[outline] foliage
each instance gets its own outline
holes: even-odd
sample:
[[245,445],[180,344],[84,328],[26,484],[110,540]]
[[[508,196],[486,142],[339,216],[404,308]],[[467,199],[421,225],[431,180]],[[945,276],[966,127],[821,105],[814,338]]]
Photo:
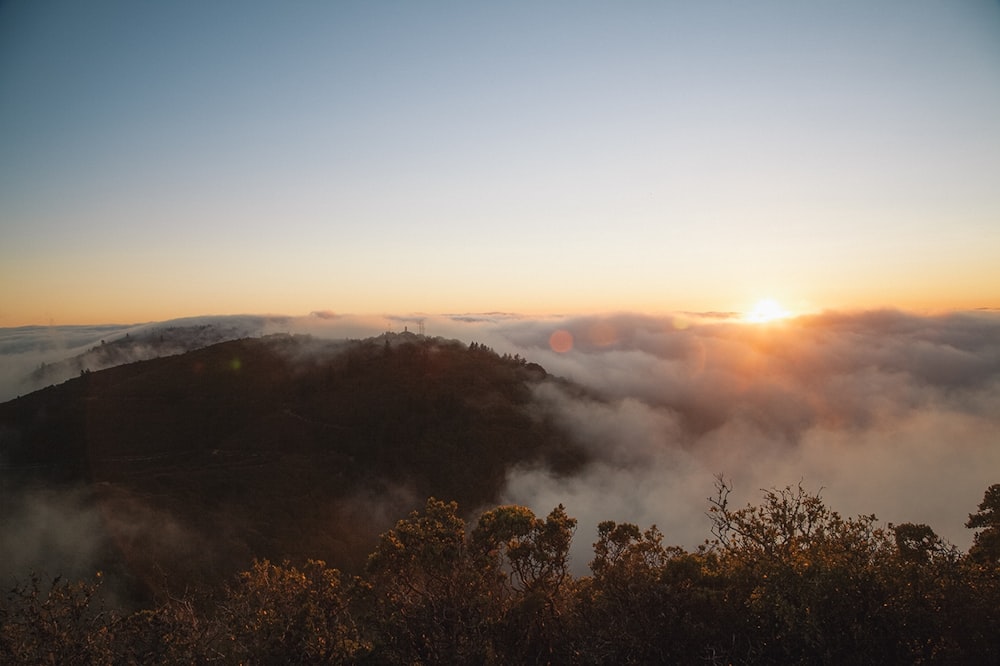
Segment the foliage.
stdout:
[[978,562],[1000,565],[1000,484],[994,484],[986,490],[983,501],[978,506],[978,512],[969,516],[966,527],[979,530],[974,536],[974,543],[969,552],[970,557]]
[[583,660],[588,663],[612,664],[682,663],[712,656],[712,646],[722,641],[726,619],[720,614],[723,610],[718,582],[718,562],[715,556],[702,550],[691,554],[678,547],[662,546],[663,535],[653,526],[644,531],[635,525],[605,521],[598,526],[598,540],[594,545],[595,558],[590,565],[593,576],[582,585],[578,598],[577,614],[581,624],[578,632]]
[[240,574],[236,585],[229,589],[219,609],[219,618],[225,630],[223,638],[226,643],[220,650],[230,663],[299,663],[322,664],[343,663],[359,652],[361,645],[351,617],[338,570],[327,568],[324,562],[311,560],[300,570],[286,562],[279,566],[264,560],[255,562],[250,570]]
[[576,520],[567,515],[563,506],[559,505],[543,520],[536,517],[529,509],[519,506],[503,506],[487,512],[481,516],[471,538],[478,551],[484,554],[490,571],[507,571],[503,593],[505,614],[496,627],[495,652],[504,655],[506,663],[548,663],[568,660],[571,650],[566,639],[572,588],[568,557]]
[[373,660],[380,663],[485,663],[491,655],[491,629],[502,613],[499,576],[471,551],[465,533],[465,523],[457,514],[457,505],[430,498],[423,513],[414,512],[384,535],[368,563],[365,578],[357,581],[357,590],[371,639]]
[[845,519],[825,506],[819,495],[808,494],[802,487],[766,490],[763,503],[732,511],[728,505],[729,486],[720,478],[710,511],[731,598],[743,611],[747,653],[757,659],[787,663],[844,663],[857,654],[867,654],[879,661],[896,661],[892,643],[885,638],[894,634],[891,620],[884,611],[887,590],[882,572],[893,556],[892,541],[871,515]]
[[[485,511],[472,526],[461,517],[457,503],[432,499],[383,534],[362,573],[352,579],[316,560],[301,566],[259,560],[219,591],[167,598],[153,607],[129,613],[105,610],[98,584],[55,582],[45,586],[37,576],[9,591],[0,610],[0,661],[5,663],[168,664],[178,663],[427,664],[582,664],[997,663],[1000,658],[1000,579],[995,563],[975,553],[963,554],[923,524],[880,525],[874,516],[843,517],[801,486],[765,490],[760,504],[731,508],[729,483],[721,478],[708,505],[714,539],[692,552],[666,544],[658,529],[608,521],[599,524],[589,576],[573,577],[568,554],[576,523],[560,505],[542,519],[524,506],[501,506]],[[992,486],[969,527],[992,529]]]
[[110,635],[117,616],[105,612],[97,598],[99,583],[71,582],[57,578],[47,585],[36,575],[32,575],[28,582],[17,585],[7,592],[0,610],[0,663],[35,664],[100,664],[111,663]]

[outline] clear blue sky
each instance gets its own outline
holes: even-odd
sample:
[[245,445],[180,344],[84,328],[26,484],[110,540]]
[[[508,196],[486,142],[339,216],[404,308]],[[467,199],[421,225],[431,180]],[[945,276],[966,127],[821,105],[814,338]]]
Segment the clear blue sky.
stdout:
[[0,325],[137,321],[207,313],[340,311],[365,312],[732,310],[771,296],[793,310],[828,307],[962,308],[1000,306],[1000,3],[989,1],[502,3],[400,2],[42,2],[0,4]]

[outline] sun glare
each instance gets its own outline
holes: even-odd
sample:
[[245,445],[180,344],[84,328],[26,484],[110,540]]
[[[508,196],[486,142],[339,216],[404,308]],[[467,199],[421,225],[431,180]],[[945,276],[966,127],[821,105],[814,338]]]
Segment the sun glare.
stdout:
[[773,299],[764,299],[756,303],[753,310],[747,315],[746,320],[753,323],[763,323],[786,318],[791,316],[791,313],[784,309],[778,302]]

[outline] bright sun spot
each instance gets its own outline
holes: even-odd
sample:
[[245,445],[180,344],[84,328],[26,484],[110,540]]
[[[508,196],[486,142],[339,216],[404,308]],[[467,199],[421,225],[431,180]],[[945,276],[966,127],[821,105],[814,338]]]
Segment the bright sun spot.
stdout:
[[787,311],[776,301],[772,299],[763,299],[757,303],[752,311],[747,315],[746,320],[753,323],[761,323],[768,322],[789,317],[791,313]]

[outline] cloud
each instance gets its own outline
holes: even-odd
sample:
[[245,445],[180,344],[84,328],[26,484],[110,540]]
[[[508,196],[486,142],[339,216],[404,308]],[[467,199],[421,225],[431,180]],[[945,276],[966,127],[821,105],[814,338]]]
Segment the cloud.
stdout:
[[[965,549],[972,537],[962,524],[989,485],[1000,480],[1000,313],[988,311],[929,316],[890,310],[862,312],[829,312],[755,326],[715,313],[687,313],[658,317],[625,313],[602,316],[527,318],[508,313],[361,317],[324,312],[303,317],[188,320],[148,325],[159,329],[210,326],[217,332],[202,336],[307,333],[322,338],[361,338],[423,324],[427,335],[483,343],[500,353],[519,354],[582,389],[551,381],[536,389],[536,403],[592,453],[593,463],[574,477],[559,477],[544,469],[520,469],[509,476],[504,500],[528,505],[543,514],[561,502],[580,522],[575,550],[578,568],[585,566],[598,521],[607,519],[659,525],[668,542],[692,548],[710,535],[705,511],[715,474],[723,473],[735,483],[734,502],[757,502],[760,489],[803,483],[844,514],[875,513],[884,521],[928,523],[941,535]],[[555,348],[551,341],[558,330],[564,334]],[[24,354],[24,339],[15,350]]]
[[137,325],[23,327],[0,330],[0,402],[79,376],[82,371],[93,371],[127,363],[180,353],[226,340],[262,335],[271,330],[289,330],[293,317],[248,316],[194,317]]
[[7,586],[18,577],[34,571],[43,575],[63,574],[73,578],[93,576],[94,570],[93,563],[99,560],[102,550],[108,546],[102,537],[100,513],[88,493],[80,488],[65,491],[37,490],[23,493],[4,493],[0,515],[3,519],[3,536],[0,540],[0,583]]
[[[764,325],[698,320],[678,327],[676,319],[627,315],[571,318],[549,322],[518,322],[506,328],[505,337],[519,352],[558,374],[588,387],[590,398],[549,385],[539,389],[536,396],[596,457],[584,474],[562,480],[540,469],[521,470],[510,477],[506,499],[544,510],[561,501],[580,519],[579,553],[584,558],[600,519],[659,524],[669,542],[692,547],[710,534],[704,512],[715,474],[722,473],[735,482],[737,502],[758,501],[759,489],[799,483],[822,493],[832,507],[848,515],[874,512],[887,522],[926,522],[946,538],[966,548],[972,536],[962,525],[1000,469],[1000,318],[994,313],[961,313],[932,317],[887,310],[856,313],[827,313]],[[573,350],[561,354],[547,347],[546,339],[557,327],[574,337]]]
[[0,486],[0,522],[4,527],[0,535],[0,584],[10,586],[25,582],[30,575],[37,575],[45,583],[59,576],[68,580],[93,580],[97,573],[110,571],[114,574],[103,579],[102,598],[113,605],[129,603],[148,586],[148,590],[160,590],[165,581],[166,566],[176,571],[211,564],[215,556],[210,543],[182,525],[166,512],[152,508],[141,498],[107,484],[85,487],[23,488],[5,481]]
[[[18,394],[30,392],[54,382],[33,378],[32,374],[50,364],[59,362],[84,353],[101,339],[114,338],[128,327],[118,326],[27,326],[14,328],[0,328],[0,401],[12,399]],[[71,376],[67,371],[59,375],[58,381],[63,381]]]

